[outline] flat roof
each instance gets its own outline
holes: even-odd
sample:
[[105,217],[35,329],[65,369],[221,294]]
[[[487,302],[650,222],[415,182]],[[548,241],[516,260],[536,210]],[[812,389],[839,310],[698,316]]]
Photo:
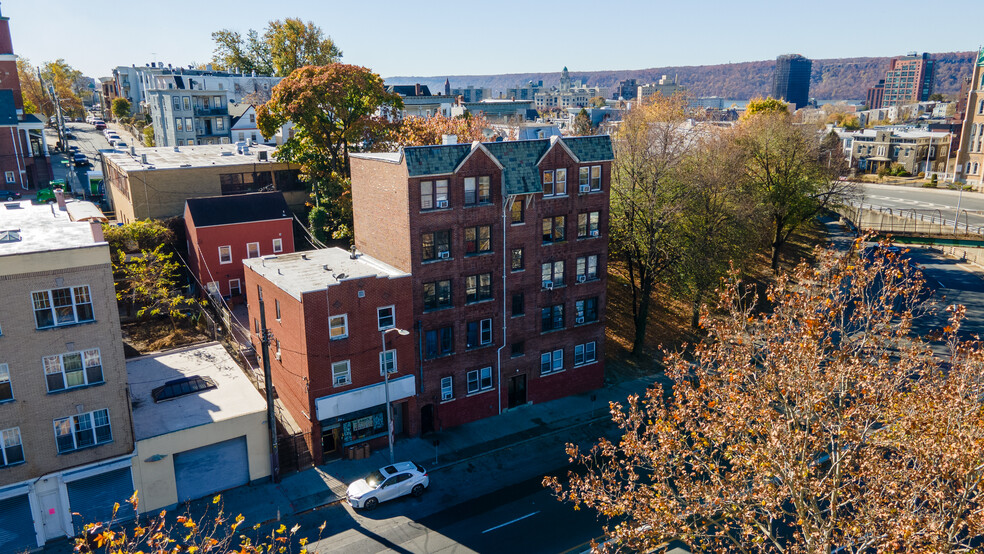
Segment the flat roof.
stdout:
[[[129,150],[103,152],[104,158],[126,172],[134,171],[196,167],[246,165],[271,163],[276,161],[274,154],[276,147],[262,144],[248,146],[248,154],[239,154],[237,144],[220,144],[216,145],[173,146],[165,147],[135,148],[132,156]],[[258,161],[257,152],[266,151],[268,162]],[[142,164],[142,154],[147,156],[147,164]]]
[[0,231],[10,231],[19,230],[20,240],[0,242],[0,256],[13,255],[80,248],[95,246],[106,242],[97,243],[93,236],[90,224],[86,221],[73,221],[70,213],[102,213],[92,203],[68,200],[69,210],[61,212],[56,204],[44,205],[35,205],[29,200],[18,201],[0,202]]
[[304,293],[321,290],[346,280],[368,277],[394,278],[410,276],[410,274],[359,252],[357,258],[352,260],[349,251],[339,248],[328,248],[318,250],[299,252],[243,260],[244,265],[299,300]]
[[[128,360],[126,365],[131,397],[135,440],[141,440],[255,413],[263,413],[266,408],[266,402],[222,345],[215,342]],[[155,403],[152,394],[153,390],[167,382],[193,376],[207,377],[217,384],[214,388]]]

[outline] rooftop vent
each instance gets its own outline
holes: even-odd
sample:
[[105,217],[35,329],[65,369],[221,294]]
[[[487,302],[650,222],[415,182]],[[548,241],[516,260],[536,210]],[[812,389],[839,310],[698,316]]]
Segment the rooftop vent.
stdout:
[[183,378],[165,382],[164,385],[153,389],[152,396],[155,402],[160,402],[199,392],[210,389],[217,388],[216,384],[210,377],[194,376]]
[[9,210],[12,209],[20,209],[21,207],[20,203],[18,202],[9,202],[11,203],[6,203],[4,204],[5,208]]
[[146,164],[148,163],[146,154],[141,154],[140,160],[141,158],[141,164]]
[[350,259],[354,260],[358,258],[358,256],[356,248],[353,244],[350,248]]

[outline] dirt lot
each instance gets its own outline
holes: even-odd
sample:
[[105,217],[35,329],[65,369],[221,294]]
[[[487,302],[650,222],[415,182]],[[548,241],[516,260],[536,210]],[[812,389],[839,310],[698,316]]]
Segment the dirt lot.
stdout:
[[126,358],[192,344],[209,341],[210,337],[199,330],[192,321],[187,319],[179,320],[177,331],[173,328],[169,319],[146,318],[122,323],[122,330]]

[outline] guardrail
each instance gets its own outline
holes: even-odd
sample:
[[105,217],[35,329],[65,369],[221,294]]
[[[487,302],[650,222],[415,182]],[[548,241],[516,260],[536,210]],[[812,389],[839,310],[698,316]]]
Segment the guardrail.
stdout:
[[984,237],[984,226],[969,224],[969,215],[977,212],[962,209],[954,215],[955,219],[949,219],[938,209],[929,209],[907,208],[897,209],[860,203],[849,203],[842,215],[858,228],[869,229],[878,232],[924,234],[935,236],[967,236]]

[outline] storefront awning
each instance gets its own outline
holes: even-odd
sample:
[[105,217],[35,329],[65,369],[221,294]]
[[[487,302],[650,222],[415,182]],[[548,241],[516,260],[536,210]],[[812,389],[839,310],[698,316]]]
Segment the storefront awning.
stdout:
[[[319,398],[315,401],[316,417],[320,421],[384,404],[386,393],[383,382],[342,393]],[[392,402],[415,396],[415,376],[409,375],[389,380],[389,395]]]

